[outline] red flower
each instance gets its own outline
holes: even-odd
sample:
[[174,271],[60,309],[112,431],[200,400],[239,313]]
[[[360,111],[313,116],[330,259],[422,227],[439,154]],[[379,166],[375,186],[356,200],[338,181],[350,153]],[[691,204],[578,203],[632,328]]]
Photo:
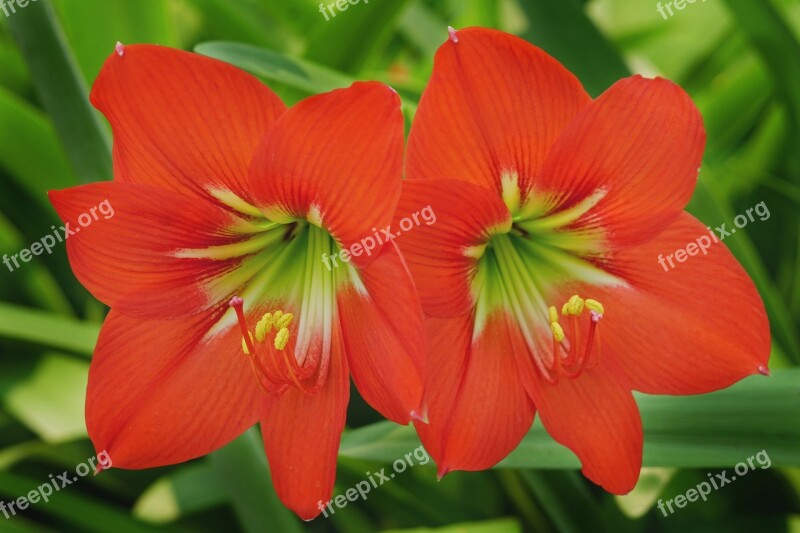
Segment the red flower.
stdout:
[[[308,99],[288,110],[274,94],[254,78],[226,64],[197,55],[153,46],[122,47],[107,61],[93,89],[92,100],[113,126],[115,180],[51,193],[51,201],[67,223],[107,199],[114,210],[113,217],[95,222],[67,242],[70,261],[76,276],[97,298],[112,308],[102,329],[91,368],[86,409],[89,435],[98,450],[106,450],[119,468],[141,469],[186,461],[217,450],[260,420],[274,482],[280,498],[303,519],[314,518],[331,495],[340,437],[345,424],[350,374],[366,400],[389,419],[406,425],[421,401],[424,327],[422,314],[409,273],[393,244],[353,255],[352,262],[334,266],[323,260],[389,224],[400,194],[404,126],[397,94],[379,83],[363,83]],[[244,351],[241,325],[252,334]]]
[[641,465],[643,428],[631,390],[655,394],[697,394],[724,388],[750,374],[765,371],[771,342],[762,302],[745,272],[722,243],[666,272],[657,259],[710,233],[704,225],[682,210],[694,189],[705,141],[701,116],[687,95],[671,81],[634,77],[622,80],[593,101],[572,74],[544,52],[511,35],[475,27],[455,33],[437,53],[432,79],[424,93],[410,134],[400,216],[410,207],[431,204],[438,222],[412,231],[398,241],[413,273],[428,320],[427,390],[430,425],[419,425],[420,436],[443,474],[450,470],[476,470],[491,467],[516,447],[530,427],[537,409],[548,432],[580,457],[585,475],[612,493],[627,493],[635,485]]

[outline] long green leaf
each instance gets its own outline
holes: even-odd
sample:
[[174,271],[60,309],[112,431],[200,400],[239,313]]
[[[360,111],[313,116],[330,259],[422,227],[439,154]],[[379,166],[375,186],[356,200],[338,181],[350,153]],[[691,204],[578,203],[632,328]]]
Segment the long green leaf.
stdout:
[[[775,466],[800,466],[800,368],[775,371],[772,377],[753,376],[728,389],[707,395],[678,397],[636,395],[643,421],[645,438],[644,466],[705,467],[729,467],[766,448]],[[393,461],[420,443],[411,428],[384,422],[346,433],[340,451],[341,456],[387,462]],[[555,442],[537,421],[517,449],[497,466],[503,468],[577,468],[581,464],[571,451]]]
[[[128,516],[124,510],[120,510],[107,503],[103,503],[75,494],[74,488],[67,487],[62,490],[53,494],[48,502],[40,501],[34,505],[33,511],[29,508],[20,513],[24,516],[31,512],[40,512],[64,521],[81,531],[104,533],[111,531],[118,533],[145,533],[159,530],[141,523]],[[31,491],[48,482],[47,478],[39,480],[26,477],[10,472],[0,470],[0,494],[9,501],[26,495]]]
[[[263,79],[281,83],[311,94],[317,94],[349,86],[356,80],[352,77],[308,61],[290,57],[273,51],[249,45],[224,42],[209,42],[196,45],[195,52],[228,62]],[[401,97],[405,111],[411,115],[416,108],[416,102],[404,96],[401,91]]]
[[98,325],[67,318],[49,313],[5,303],[0,303],[0,337],[25,341],[42,346],[55,348],[69,352],[90,357],[93,351],[99,332]]
[[209,460],[218,481],[225,491],[245,531],[255,533],[272,530],[290,533],[301,532],[299,519],[280,503],[273,487],[263,446],[256,429],[252,429],[231,444],[209,456]]
[[10,28],[19,45],[33,79],[35,87],[45,109],[51,117],[74,170],[81,181],[90,182],[110,179],[112,175],[110,136],[89,104],[88,91],[75,62],[49,0],[40,0],[18,11],[9,21]]
[[616,50],[602,35],[582,11],[582,7],[576,1],[554,0],[521,0],[520,5],[528,19],[528,29],[523,34],[524,38],[541,47],[560,61],[582,81],[587,91],[594,96],[600,94],[618,80],[629,75],[629,71]]

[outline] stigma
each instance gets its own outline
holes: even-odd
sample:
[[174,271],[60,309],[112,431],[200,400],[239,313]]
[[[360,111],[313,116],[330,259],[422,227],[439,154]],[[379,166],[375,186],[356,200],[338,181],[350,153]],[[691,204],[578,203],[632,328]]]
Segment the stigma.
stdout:
[[[542,360],[537,360],[537,365],[544,378],[551,383],[557,383],[560,376],[572,379],[578,377],[584,369],[593,368],[599,361],[601,354],[601,347],[599,331],[599,324],[603,317],[605,312],[604,306],[598,301],[593,299],[585,299],[576,294],[568,299],[561,307],[561,317],[555,306],[549,306],[548,313],[551,334],[553,338],[552,351],[549,358]],[[581,343],[581,329],[580,318],[584,311],[588,311],[588,330],[585,341]],[[564,319],[565,324],[561,325],[560,318]]]

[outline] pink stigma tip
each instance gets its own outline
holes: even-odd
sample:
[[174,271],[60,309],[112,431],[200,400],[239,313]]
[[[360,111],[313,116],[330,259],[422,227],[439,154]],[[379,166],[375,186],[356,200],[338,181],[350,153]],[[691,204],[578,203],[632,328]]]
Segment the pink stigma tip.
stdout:
[[234,308],[241,307],[243,304],[243,299],[237,296],[235,296],[229,301],[229,306]]
[[592,322],[597,323],[603,318],[603,315],[591,309],[590,313]]
[[448,25],[448,29],[449,39],[454,43],[458,43],[459,39],[456,31],[453,27],[449,26]]
[[121,57],[123,57],[125,52],[125,47],[122,43],[118,41],[116,44],[115,49],[116,53]]
[[761,365],[763,366],[759,366],[758,370],[760,374],[767,376],[771,376],[771,373],[768,367]]

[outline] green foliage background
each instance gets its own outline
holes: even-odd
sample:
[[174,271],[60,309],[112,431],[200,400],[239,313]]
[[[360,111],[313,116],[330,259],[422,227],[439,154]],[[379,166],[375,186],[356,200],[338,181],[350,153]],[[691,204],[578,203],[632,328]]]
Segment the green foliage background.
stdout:
[[[0,531],[326,531],[421,530],[462,531],[800,531],[800,228],[800,2],[785,0],[698,0],[664,21],[652,0],[364,0],[326,22],[314,0],[39,0],[9,17],[0,15],[0,254],[15,254],[61,224],[46,199],[46,190],[111,178],[110,133],[104,120],[88,105],[87,90],[117,40],[127,43],[152,42],[196,51],[229,61],[263,78],[288,103],[362,79],[384,80],[400,91],[409,122],[431,69],[433,54],[446,37],[446,26],[484,25],[516,33],[547,50],[579,76],[593,96],[632,72],[670,77],[687,89],[703,113],[710,141],[691,211],[708,225],[731,224],[735,215],[764,200],[772,215],[725,240],[752,276],[767,306],[773,328],[772,378],[752,377],[726,391],[695,398],[639,397],[646,428],[645,471],[633,494],[618,499],[603,492],[580,476],[575,456],[549,439],[538,422],[518,450],[492,472],[454,473],[437,483],[432,466],[416,466],[330,518],[303,524],[281,506],[274,495],[258,435],[254,431],[208,457],[188,464],[141,472],[112,471],[83,480],[10,520],[0,515]],[[94,455],[83,423],[83,400],[92,349],[105,309],[74,280],[63,247],[12,272],[0,267],[0,500],[11,501]],[[353,402],[340,460],[336,495],[420,445],[412,431],[384,422],[359,399]],[[706,479],[706,473],[730,467],[763,449],[769,453],[773,468],[758,470],[666,518],[653,505],[658,498],[671,499]]]

